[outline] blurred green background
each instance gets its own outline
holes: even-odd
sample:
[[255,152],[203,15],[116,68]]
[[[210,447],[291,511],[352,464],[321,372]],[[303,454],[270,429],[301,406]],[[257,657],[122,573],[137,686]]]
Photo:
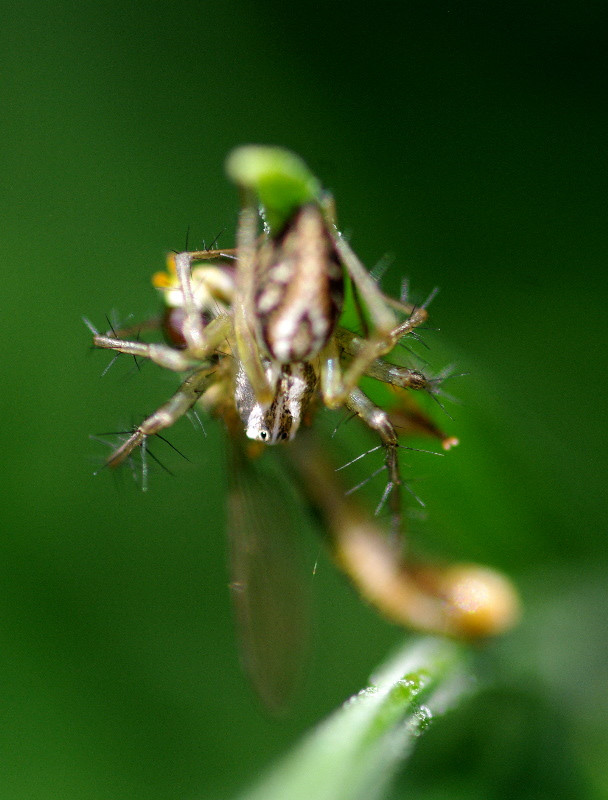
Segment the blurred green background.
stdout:
[[240,672],[230,617],[224,537],[225,471],[220,428],[209,422],[206,440],[183,421],[172,438],[193,462],[158,451],[178,477],[153,472],[150,491],[142,495],[126,473],[121,481],[93,473],[106,451],[87,435],[124,428],[157,406],[175,387],[175,378],[150,365],[137,374],[126,357],[101,378],[110,354],[90,351],[82,314],[104,329],[106,312],[145,318],[157,309],[149,279],[169,248],[183,248],[187,228],[198,245],[226,228],[220,243],[231,245],[237,210],[236,192],[223,175],[223,158],[234,145],[247,142],[278,143],[299,153],[337,198],[340,224],[367,265],[394,253],[386,285],[394,291],[405,274],[419,298],[440,285],[427,338],[434,368],[452,362],[470,375],[447,386],[462,400],[442,422],[463,444],[443,460],[412,454],[406,471],[427,503],[426,519],[412,522],[416,547],[448,558],[486,562],[515,577],[527,611],[517,631],[479,651],[480,695],[428,732],[395,790],[395,797],[596,798],[608,796],[605,429],[606,106],[604,76],[607,13],[605,3],[464,3],[286,4],[275,2],[24,2],[2,15],[0,72],[2,179],[0,195],[4,260],[2,482],[0,556],[0,798],[226,798],[247,784],[315,722],[364,683],[372,668],[404,635],[363,605],[322,555],[315,579],[316,635],[308,682],[290,717],[279,722],[265,717]]

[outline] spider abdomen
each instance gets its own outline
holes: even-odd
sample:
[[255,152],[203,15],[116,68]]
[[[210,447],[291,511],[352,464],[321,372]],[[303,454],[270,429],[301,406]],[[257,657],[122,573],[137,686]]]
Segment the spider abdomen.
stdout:
[[261,248],[257,265],[256,284],[258,288],[254,300],[258,334],[269,356],[280,364],[286,364],[305,361],[315,357],[331,337],[341,310],[343,298],[343,277],[341,264],[320,209],[313,203],[300,208],[277,237],[267,240]]

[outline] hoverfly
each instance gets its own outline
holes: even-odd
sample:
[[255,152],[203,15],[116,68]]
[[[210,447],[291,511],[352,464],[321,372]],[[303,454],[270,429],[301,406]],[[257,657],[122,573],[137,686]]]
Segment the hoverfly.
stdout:
[[[169,255],[167,271],[153,276],[165,302],[163,327],[167,344],[134,341],[133,329],[93,336],[95,346],[146,358],[165,368],[187,375],[176,393],[133,431],[107,459],[108,466],[118,466],[140,446],[195,407],[224,420],[232,445],[229,522],[232,557],[232,587],[247,669],[258,691],[269,707],[281,706],[292,689],[297,669],[303,597],[292,580],[292,520],[276,499],[273,505],[274,525],[266,525],[266,499],[277,495],[277,477],[258,469],[255,453],[275,445],[285,450],[298,491],[323,519],[335,559],[364,597],[392,620],[415,629],[461,636],[491,635],[509,626],[516,616],[517,600],[509,583],[497,573],[472,565],[448,568],[414,566],[405,562],[400,545],[402,530],[399,426],[439,438],[445,450],[457,442],[439,431],[422,411],[411,406],[406,391],[434,391],[437,386],[420,371],[394,363],[384,358],[427,319],[427,308],[386,296],[335,226],[332,201],[298,157],[278,148],[249,146],[236,149],[227,160],[227,172],[240,188],[243,199],[235,250],[203,250]],[[320,442],[310,427],[320,407],[345,409],[377,436],[388,480],[377,510],[387,505],[391,516],[387,527],[344,492]],[[359,385],[364,377],[392,386],[396,401],[391,409],[375,404]],[[359,316],[359,333],[340,325],[346,281],[351,284]],[[260,207],[265,228],[259,233]],[[272,538],[281,535],[281,547]]]

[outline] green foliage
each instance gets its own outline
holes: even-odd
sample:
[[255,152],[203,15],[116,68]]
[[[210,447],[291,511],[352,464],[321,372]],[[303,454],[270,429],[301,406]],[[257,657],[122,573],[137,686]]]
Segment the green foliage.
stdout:
[[349,800],[373,800],[383,797],[397,770],[410,753],[420,736],[434,719],[458,703],[470,687],[465,648],[444,640],[427,638],[409,642],[372,677],[370,685],[347,701],[298,745],[251,791],[244,794],[241,800]]
[[240,186],[255,192],[264,209],[266,220],[272,233],[279,230],[297,207],[320,198],[320,183],[296,154],[282,148],[253,145],[237,147],[229,156],[226,163],[226,169],[230,178]]

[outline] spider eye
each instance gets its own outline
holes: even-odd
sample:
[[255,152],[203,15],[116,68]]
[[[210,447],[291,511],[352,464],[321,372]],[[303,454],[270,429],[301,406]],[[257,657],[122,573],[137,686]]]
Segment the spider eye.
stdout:
[[282,440],[286,440],[288,438],[288,434],[287,433],[283,431],[280,436],[280,437]]
[[261,430],[259,433],[259,437],[261,441],[266,441],[266,440],[268,437],[268,432],[265,430]]

